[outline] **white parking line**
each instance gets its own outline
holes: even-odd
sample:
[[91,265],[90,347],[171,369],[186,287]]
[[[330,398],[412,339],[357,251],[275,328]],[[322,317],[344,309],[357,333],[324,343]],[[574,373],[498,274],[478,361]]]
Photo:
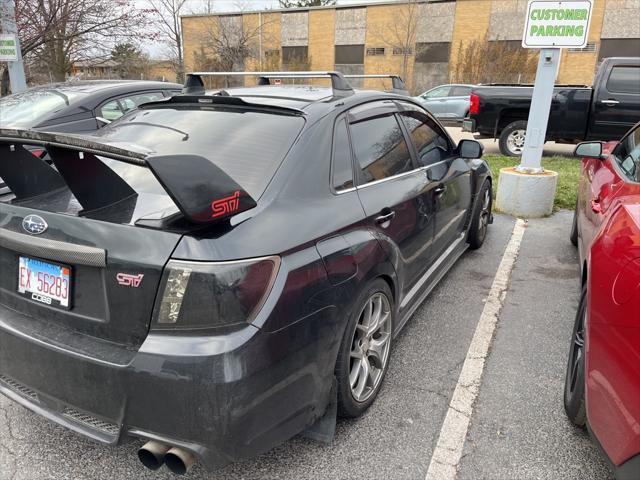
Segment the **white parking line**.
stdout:
[[501,309],[504,303],[510,279],[519,251],[526,225],[524,220],[518,219],[499,266],[471,343],[442,427],[426,476],[426,480],[452,480],[456,478],[458,465],[461,458],[469,424],[472,416],[474,403],[479,391],[484,367]]

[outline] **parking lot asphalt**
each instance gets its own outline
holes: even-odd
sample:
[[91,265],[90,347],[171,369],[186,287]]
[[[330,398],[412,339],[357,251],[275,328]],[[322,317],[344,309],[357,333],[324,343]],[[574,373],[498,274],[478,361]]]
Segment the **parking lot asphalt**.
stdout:
[[[585,434],[570,427],[562,409],[562,388],[566,354],[578,293],[578,270],[575,251],[567,239],[571,215],[562,211],[550,218],[528,223],[484,375],[459,470],[460,479],[521,479],[554,478],[607,479],[608,469]],[[262,456],[209,473],[197,465],[187,477],[194,479],[408,479],[424,479],[455,386],[485,301],[515,223],[512,217],[497,215],[483,248],[467,252],[434,290],[395,341],[388,374],[378,399],[366,414],[358,420],[339,420],[335,440],[329,446],[298,437]],[[84,479],[165,479],[174,478],[165,468],[153,473],[140,465],[135,454],[140,441],[114,447],[100,446],[49,422],[0,396],[0,480]]]

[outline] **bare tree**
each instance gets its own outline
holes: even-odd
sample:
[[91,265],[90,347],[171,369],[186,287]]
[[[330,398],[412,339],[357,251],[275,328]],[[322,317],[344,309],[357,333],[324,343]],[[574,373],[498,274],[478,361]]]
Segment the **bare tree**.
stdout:
[[535,78],[536,67],[537,63],[535,54],[528,50],[521,48],[519,41],[515,42],[503,41],[489,41],[488,38],[464,42],[460,42],[456,58],[456,62],[450,76],[451,81],[455,83],[525,83],[532,82]]
[[419,0],[407,0],[404,4],[398,5],[395,9],[393,20],[387,26],[382,39],[392,50],[393,55],[402,55],[401,77],[410,86],[410,79],[408,74],[411,57],[417,52],[414,52],[416,40],[419,10],[420,7]]
[[[262,42],[269,42],[264,33],[265,28],[271,21],[264,22],[260,24],[250,24],[243,22],[243,15],[224,15],[212,17],[204,17],[201,24],[202,38],[200,51],[195,53],[194,61],[197,67],[207,66],[210,70],[225,71],[243,70],[248,59],[260,60],[262,53],[260,49],[260,40],[262,35]],[[223,85],[215,84],[217,79],[211,79],[213,87],[227,86],[225,81]]]
[[[182,45],[182,36],[180,16],[185,6],[186,0],[147,0],[157,18],[162,37],[170,49],[170,53],[178,83],[184,82],[184,61]],[[207,8],[212,9],[212,3],[210,3]]]
[[113,39],[139,36],[147,26],[146,17],[148,12],[136,8],[133,0],[15,0],[18,33],[21,43],[23,57],[28,64],[45,66],[54,80],[62,81],[71,70],[72,61],[103,53],[107,55],[113,44]]

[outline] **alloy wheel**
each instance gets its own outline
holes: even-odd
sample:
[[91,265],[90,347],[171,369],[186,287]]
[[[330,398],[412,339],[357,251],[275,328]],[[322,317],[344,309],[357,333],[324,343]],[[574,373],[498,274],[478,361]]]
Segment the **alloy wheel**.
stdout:
[[481,240],[484,240],[487,232],[491,214],[491,191],[488,187],[484,192],[478,225],[479,235],[478,235]]
[[389,298],[383,293],[377,292],[366,301],[358,318],[351,345],[350,356],[349,384],[352,396],[358,402],[366,402],[377,389],[381,382],[388,362],[391,340],[391,312]]
[[522,154],[524,148],[526,135],[526,130],[518,129],[510,133],[507,138],[507,147],[513,154],[518,155]]
[[584,377],[584,331],[586,312],[585,308],[585,313],[582,315],[580,323],[577,328],[573,340],[573,344],[570,353],[571,357],[569,362],[570,366],[568,391],[572,396],[576,389],[578,381],[582,381]]

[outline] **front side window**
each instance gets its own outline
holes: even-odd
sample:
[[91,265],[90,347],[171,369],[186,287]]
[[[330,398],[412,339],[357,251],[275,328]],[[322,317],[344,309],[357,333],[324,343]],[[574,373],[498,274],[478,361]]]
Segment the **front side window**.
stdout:
[[349,142],[346,120],[343,118],[336,123],[334,132],[333,145],[333,168],[332,179],[334,188],[337,192],[354,187],[352,160],[351,155],[351,148]]
[[429,166],[444,160],[448,158],[452,155],[451,148],[447,139],[440,131],[436,124],[425,114],[417,110],[401,112],[400,116],[409,134],[416,149],[419,166]]
[[614,151],[614,157],[620,168],[626,177],[631,181],[636,182],[640,182],[640,128],[635,128],[618,146]]
[[619,93],[623,93],[640,94],[640,67],[631,67],[622,66],[618,67],[614,67],[607,83],[607,88],[610,92]]
[[395,115],[387,113],[387,115],[370,118],[350,124],[352,143],[361,174],[361,183],[365,183],[380,180],[413,170],[413,166],[409,150]]

